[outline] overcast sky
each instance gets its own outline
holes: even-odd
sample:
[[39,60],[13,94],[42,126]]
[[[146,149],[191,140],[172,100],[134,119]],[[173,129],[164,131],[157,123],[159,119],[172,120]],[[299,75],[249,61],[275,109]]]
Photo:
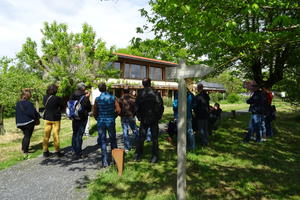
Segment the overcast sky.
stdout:
[[[132,37],[137,36],[136,31],[136,27],[141,26],[145,23],[145,19],[140,16],[139,9],[144,8],[149,8],[147,0],[64,0],[0,0],[0,57],[5,56],[14,57],[16,52],[20,51],[23,44],[29,36],[39,44],[42,35],[40,31],[43,27],[43,22],[47,21],[51,23],[55,20],[59,23],[66,23],[70,31],[75,32],[80,32],[82,24],[86,22],[93,27],[99,37],[107,43],[107,48],[115,44],[118,48],[127,47]],[[152,37],[150,35],[145,37]]]

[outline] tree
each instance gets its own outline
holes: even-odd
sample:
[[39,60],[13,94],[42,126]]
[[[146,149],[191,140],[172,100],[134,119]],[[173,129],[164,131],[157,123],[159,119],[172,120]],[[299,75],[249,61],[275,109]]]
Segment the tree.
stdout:
[[258,83],[267,87],[271,87],[276,83],[282,80],[288,72],[300,64],[293,55],[294,55],[300,47],[300,8],[298,0],[274,0],[270,1],[262,0],[238,0],[234,1],[196,0],[192,1],[172,0],[150,0],[151,13],[142,8],[141,13],[153,26],[144,25],[139,31],[150,29],[155,32],[156,38],[166,38],[171,44],[175,44],[182,48],[187,48],[189,52],[196,57],[207,56],[206,63],[216,68],[216,72],[220,72],[226,69],[231,68],[244,73],[245,77],[254,79]]
[[45,89],[45,85],[43,81],[39,77],[39,76],[23,66],[14,66],[14,60],[4,57],[0,61],[0,134],[4,132],[4,126],[3,122],[4,110],[5,108],[7,114],[11,114],[14,112],[14,108],[16,103],[20,98],[21,90],[25,88],[32,88],[32,100],[34,101],[40,99],[42,94],[43,94]]
[[67,25],[62,23],[60,24],[54,21],[52,24],[45,22],[44,27],[41,31],[43,35],[41,48],[42,56],[39,57],[36,42],[28,38],[23,46],[21,51],[16,55],[20,63],[28,65],[30,69],[40,74],[43,78],[49,82],[56,82],[60,84],[59,91],[62,96],[68,96],[73,91],[75,83],[82,81],[88,83],[92,84],[100,78],[106,78],[114,75],[118,72],[109,64],[116,58],[111,54],[114,48],[106,49],[104,42],[96,38],[96,34],[91,26],[87,24],[83,24],[81,33],[69,33]]

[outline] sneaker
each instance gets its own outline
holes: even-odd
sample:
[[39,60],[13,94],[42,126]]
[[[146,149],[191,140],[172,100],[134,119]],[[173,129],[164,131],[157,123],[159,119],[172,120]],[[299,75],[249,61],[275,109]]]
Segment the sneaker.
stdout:
[[158,163],[158,157],[156,156],[152,156],[151,161],[150,159],[150,163]]
[[64,155],[62,152],[58,151],[59,152],[55,152],[55,155],[58,157],[63,157]]
[[72,160],[77,160],[82,158],[82,156],[74,153],[72,156]]
[[49,151],[45,151],[47,152],[43,152],[43,157],[47,158],[51,156],[50,155]]
[[262,142],[266,142],[268,140],[266,138],[262,138],[261,141]]
[[136,154],[134,158],[134,161],[138,162],[141,161],[141,156],[137,154]]

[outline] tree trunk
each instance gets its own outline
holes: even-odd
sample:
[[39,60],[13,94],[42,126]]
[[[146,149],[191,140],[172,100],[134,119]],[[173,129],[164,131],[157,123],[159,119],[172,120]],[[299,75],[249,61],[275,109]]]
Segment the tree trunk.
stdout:
[[4,113],[4,106],[0,105],[0,135],[4,135],[5,134],[4,123],[3,119]]

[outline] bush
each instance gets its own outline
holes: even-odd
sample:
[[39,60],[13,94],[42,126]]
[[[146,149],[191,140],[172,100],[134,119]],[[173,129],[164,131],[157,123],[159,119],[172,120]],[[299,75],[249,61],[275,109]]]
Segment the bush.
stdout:
[[167,107],[172,107],[172,103],[173,103],[171,98],[166,98],[168,97],[164,98],[163,97],[164,106]]
[[235,103],[239,102],[240,98],[240,96],[238,94],[234,93],[230,94],[229,94],[226,99],[228,103]]
[[221,102],[219,101],[223,100],[223,94],[218,92],[214,93],[209,94],[210,98],[211,101],[214,102]]

